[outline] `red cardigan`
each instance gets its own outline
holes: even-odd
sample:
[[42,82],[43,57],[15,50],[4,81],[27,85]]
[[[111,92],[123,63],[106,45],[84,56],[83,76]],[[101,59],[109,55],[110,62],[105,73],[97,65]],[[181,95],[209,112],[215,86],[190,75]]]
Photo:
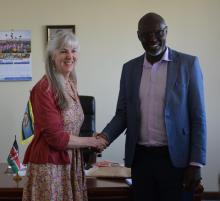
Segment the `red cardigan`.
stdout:
[[55,101],[54,94],[50,87],[46,76],[45,75],[33,88],[31,92],[30,96],[34,118],[34,137],[32,141],[29,145],[27,149],[25,154],[23,163],[26,164],[29,162],[39,164],[51,163],[54,164],[69,164],[70,162],[69,156],[67,150],[67,145],[69,141],[69,137],[70,137],[68,133],[64,131],[64,124],[62,115],[60,110]]

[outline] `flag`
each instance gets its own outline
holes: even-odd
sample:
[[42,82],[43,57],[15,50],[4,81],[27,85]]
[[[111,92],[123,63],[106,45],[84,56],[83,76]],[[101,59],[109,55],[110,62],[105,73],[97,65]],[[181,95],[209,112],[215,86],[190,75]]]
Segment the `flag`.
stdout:
[[12,170],[14,173],[18,173],[19,170],[21,165],[19,159],[19,152],[18,145],[16,139],[16,137],[13,144],[13,145],[8,156],[7,161],[10,166],[11,166]]
[[22,127],[21,138],[21,142],[22,144],[26,144],[32,140],[34,133],[34,119],[32,109],[31,101],[29,100],[26,107],[24,115],[22,122]]

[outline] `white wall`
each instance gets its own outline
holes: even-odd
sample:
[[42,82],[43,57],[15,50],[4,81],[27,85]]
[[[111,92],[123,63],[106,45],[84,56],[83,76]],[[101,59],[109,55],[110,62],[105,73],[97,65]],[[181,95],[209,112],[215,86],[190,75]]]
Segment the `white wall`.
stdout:
[[[220,32],[220,27],[218,19],[220,19],[220,0],[196,0],[192,1],[188,0],[169,0],[165,1],[161,0],[76,0],[22,0],[18,1],[10,0],[0,0],[0,18],[1,20],[0,31],[17,30],[27,29],[32,31],[32,47],[33,81],[21,82],[0,82],[0,127],[1,131],[0,146],[0,162],[5,162],[9,151],[14,139],[15,133],[19,139],[20,133],[21,121],[28,96],[29,90],[44,73],[43,57],[46,37],[45,28],[46,25],[62,25],[69,24],[76,25],[76,32],[81,44],[81,56],[77,69],[78,73],[79,93],[91,95],[95,96],[97,105],[97,131],[100,131],[111,118],[115,111],[115,107],[117,99],[121,69],[123,63],[143,53],[142,48],[136,36],[137,24],[139,18],[149,11],[159,12],[166,20],[169,28],[168,33],[168,45],[178,50],[190,53],[199,56],[205,80],[206,105],[208,130],[208,141],[207,164],[203,169],[203,180],[205,191],[215,191],[218,189],[217,184],[217,176],[220,171],[220,162],[218,154],[220,150],[219,144],[220,138],[218,130],[219,126],[219,117],[220,109],[219,105],[220,99],[219,87],[220,83],[219,72],[220,74],[219,62],[220,42],[219,38]],[[124,136],[122,136],[114,142],[109,149],[104,152],[103,158],[122,162],[124,151]],[[22,159],[26,146],[20,145]]]

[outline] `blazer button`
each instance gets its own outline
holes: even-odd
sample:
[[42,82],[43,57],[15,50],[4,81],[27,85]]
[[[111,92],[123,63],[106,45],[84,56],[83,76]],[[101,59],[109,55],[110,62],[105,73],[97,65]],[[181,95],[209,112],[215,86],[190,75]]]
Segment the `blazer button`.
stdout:
[[166,118],[170,117],[170,113],[169,112],[165,112],[165,117],[168,117]]

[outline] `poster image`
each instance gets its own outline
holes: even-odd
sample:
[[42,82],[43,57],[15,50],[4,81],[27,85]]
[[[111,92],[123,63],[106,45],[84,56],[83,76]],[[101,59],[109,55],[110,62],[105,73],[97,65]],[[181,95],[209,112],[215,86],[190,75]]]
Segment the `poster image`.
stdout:
[[25,81],[32,80],[32,72],[31,51],[31,32],[29,31],[1,31],[0,34],[0,81],[20,81],[24,80]]

